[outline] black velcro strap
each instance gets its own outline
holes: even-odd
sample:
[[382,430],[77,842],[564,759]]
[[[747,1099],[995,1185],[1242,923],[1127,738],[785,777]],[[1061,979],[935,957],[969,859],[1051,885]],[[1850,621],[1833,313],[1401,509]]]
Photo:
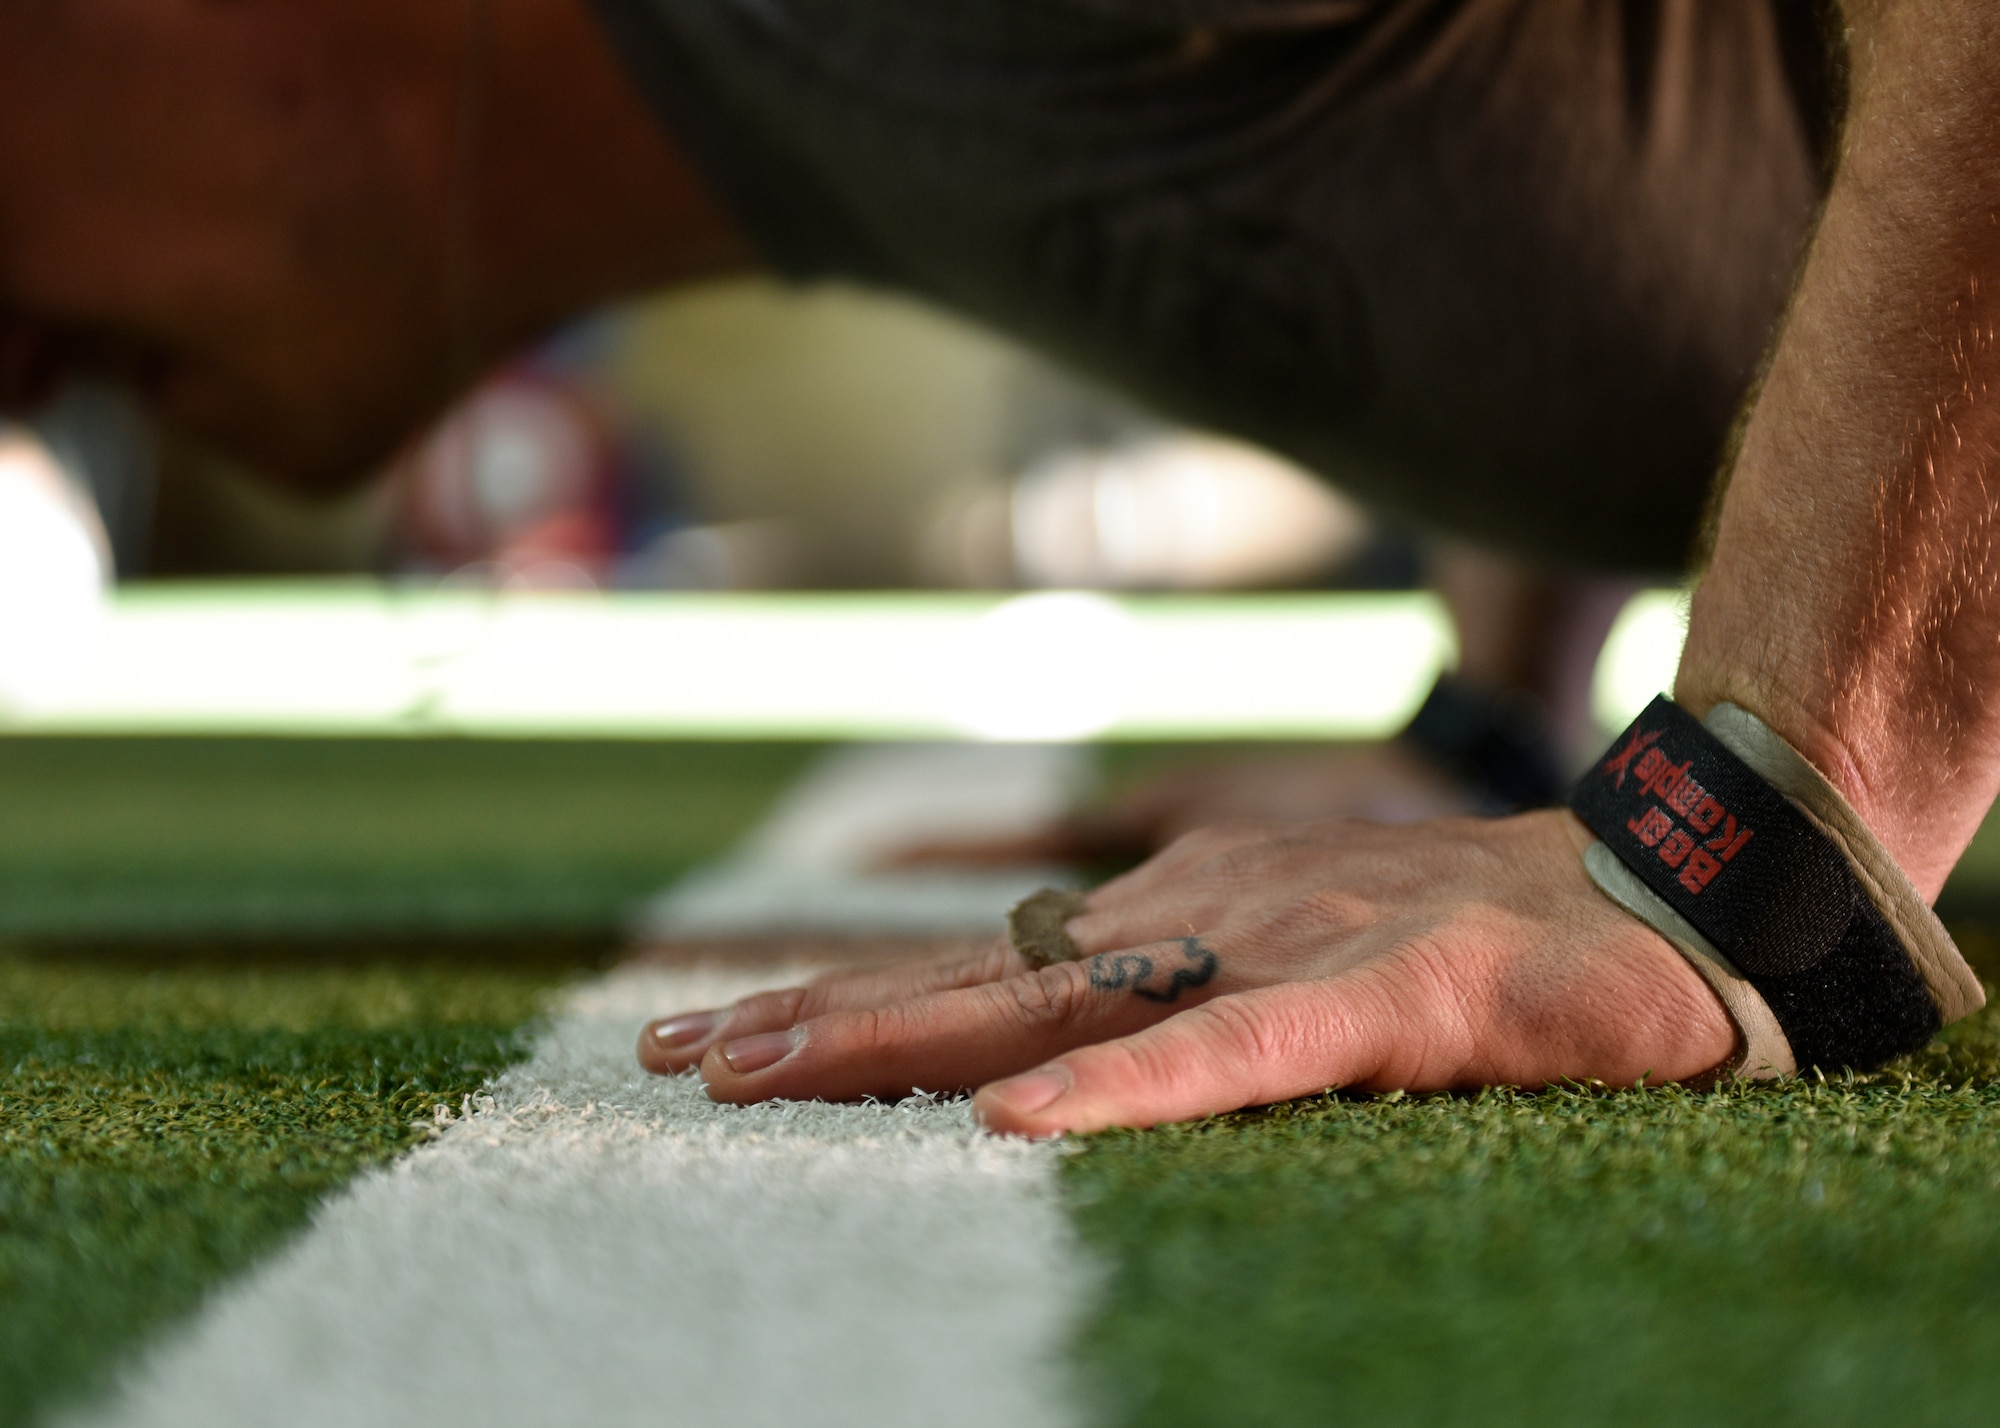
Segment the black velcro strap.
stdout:
[[1905,949],[1856,878],[1844,854],[1809,820],[1678,705],[1660,696],[1578,783],[1569,798],[1572,809],[1628,868],[1726,955],[1762,995],[1786,1034],[1799,1067],[1870,1069],[1925,1044],[1942,1024],[1936,1003]]

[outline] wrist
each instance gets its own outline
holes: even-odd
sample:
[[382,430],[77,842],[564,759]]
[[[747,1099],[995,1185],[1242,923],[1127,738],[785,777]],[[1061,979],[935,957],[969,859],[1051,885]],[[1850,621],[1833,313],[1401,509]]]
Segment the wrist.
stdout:
[[1698,719],[1706,719],[1719,704],[1730,703],[1756,716],[1803,757],[1842,796],[1924,898],[1932,903],[1994,800],[1992,768],[1968,763],[1954,733],[1881,700],[1866,700],[1806,679],[1787,684],[1760,671],[1688,660],[1675,684],[1674,699]]
[[1602,841],[1584,852],[1585,871],[1604,893],[1681,949],[1720,994],[1745,1036],[1747,1075],[1786,1075],[1809,1066],[1871,1068],[1921,1046],[1939,1028],[1983,1004],[1980,986],[1928,904],[1843,796],[1782,737],[1738,705],[1720,704],[1699,722],[1684,708],[1662,697],[1653,701],[1571,793],[1571,807]]
[[[1839,791],[1926,898],[1934,899],[2000,787],[2000,643],[2000,588],[1983,577],[1992,524],[1983,481],[1967,459],[2000,431],[2000,406],[1981,401],[1957,410],[1925,384],[1901,391],[1924,362],[1920,345],[1876,381],[1854,372],[1838,383],[1828,373],[1824,350],[1854,348],[1856,324],[1805,311],[1803,297],[1753,412],[1725,497],[1709,569],[1695,595],[1675,697],[1699,719],[1725,701],[1755,714],[1799,752]],[[1884,411],[1919,405],[1928,418],[1941,401],[1950,421],[1913,439]]]

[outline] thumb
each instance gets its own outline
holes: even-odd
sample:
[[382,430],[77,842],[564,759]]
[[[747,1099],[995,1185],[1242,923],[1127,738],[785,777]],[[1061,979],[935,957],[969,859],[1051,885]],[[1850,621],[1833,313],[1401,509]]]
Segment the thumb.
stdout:
[[1075,1050],[1035,1069],[983,1087],[974,1098],[974,1114],[990,1130],[1039,1138],[1116,1126],[1138,1127],[1196,1118],[1374,1080],[1383,1068],[1391,1041],[1386,1018],[1372,1013],[1348,983],[1291,984],[1216,998],[1133,1035]]

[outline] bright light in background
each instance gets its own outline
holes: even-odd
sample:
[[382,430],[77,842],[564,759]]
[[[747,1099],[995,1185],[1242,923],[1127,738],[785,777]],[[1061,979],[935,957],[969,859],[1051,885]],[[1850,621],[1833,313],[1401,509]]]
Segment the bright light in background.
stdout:
[[946,712],[954,726],[978,739],[1027,742],[1078,741],[1100,736],[1116,725],[1131,693],[1136,642],[1132,619],[1114,600],[1093,593],[1063,592],[1029,595],[1007,600],[979,618],[966,632],[945,673]]
[[51,454],[38,440],[17,431],[0,431],[0,710],[25,716],[58,707],[90,664],[96,649],[110,567],[109,546],[93,507],[71,489]]
[[[1454,653],[1449,621],[1429,594],[1114,597],[1094,594],[849,596],[569,595],[399,591],[369,583],[126,587],[102,613],[73,539],[50,526],[48,549],[68,551],[63,577],[23,586],[9,609],[53,610],[51,590],[64,589],[71,614],[9,622],[20,649],[88,650],[91,658],[45,701],[0,709],[0,723],[20,731],[505,735],[563,737],[1006,739],[1382,738],[1401,729]],[[1593,690],[1596,716],[1619,726],[1671,681],[1682,632],[1677,595],[1641,595],[1616,624]],[[26,527],[0,514],[0,539]]]
[[1408,719],[1453,650],[1447,620],[1430,595],[1184,597],[904,595],[562,595],[463,591],[405,592],[369,583],[184,585],[122,588],[104,621],[96,658],[59,703],[13,714],[15,730],[379,735],[448,733],[564,737],[819,738],[1053,740],[1075,738],[1368,738],[1391,734]]
[[1671,691],[1686,633],[1689,596],[1683,591],[1660,590],[1643,592],[1632,599],[1614,623],[1594,674],[1592,689],[1592,714],[1600,726],[1609,731],[1625,728],[1657,694]]

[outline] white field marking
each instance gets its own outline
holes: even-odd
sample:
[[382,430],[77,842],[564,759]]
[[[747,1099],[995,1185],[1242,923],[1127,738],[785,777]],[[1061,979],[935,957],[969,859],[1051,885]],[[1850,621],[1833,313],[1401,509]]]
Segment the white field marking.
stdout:
[[[724,1004],[755,988],[799,980],[810,968],[748,975],[629,968],[573,993],[528,1060],[415,1153],[329,1202],[306,1235],[267,1266],[220,1292],[204,1313],[138,1364],[116,1400],[83,1420],[97,1428],[262,1425],[651,1425],[667,1417],[752,1424],[1066,1424],[1083,1417],[1062,1354],[1094,1284],[1056,1195],[1056,1148],[988,1137],[974,1129],[965,1103],[917,1099],[895,1107],[803,1104],[718,1108],[688,1078],[652,1079],[633,1060],[637,1027],[653,1014]],[[873,872],[881,856],[916,838],[1005,836],[1038,826],[1070,806],[1091,775],[1086,754],[1066,747],[957,745],[839,749],[823,758],[731,859],[662,897],[645,919],[654,931],[998,930],[1007,903],[1061,871],[1028,872],[1019,888],[991,878]]]
[[1077,804],[1095,773],[1089,751],[1064,744],[930,744],[844,746],[821,756],[731,859],[698,870],[642,909],[632,927],[639,940],[807,932],[854,935],[1001,934],[1007,908],[1041,887],[1075,885],[1075,874],[1061,867],[881,870],[881,860],[926,840],[1005,838],[1040,830]]
[[1063,1365],[1065,1347],[1095,1285],[1056,1196],[1056,1148],[985,1136],[972,1126],[965,1103],[922,1099],[894,1107],[787,1103],[736,1109],[710,1104],[691,1078],[649,1078],[635,1067],[632,1045],[642,1019],[667,1010],[719,1004],[785,977],[626,969],[572,994],[532,1054],[428,1144],[335,1197],[288,1251],[216,1295],[198,1318],[161,1342],[126,1374],[116,1398],[70,1421],[98,1428],[263,1428],[279,1422],[298,1428],[513,1428],[721,1423],[748,1425],[1061,1425],[1082,1421],[1082,1398]]

